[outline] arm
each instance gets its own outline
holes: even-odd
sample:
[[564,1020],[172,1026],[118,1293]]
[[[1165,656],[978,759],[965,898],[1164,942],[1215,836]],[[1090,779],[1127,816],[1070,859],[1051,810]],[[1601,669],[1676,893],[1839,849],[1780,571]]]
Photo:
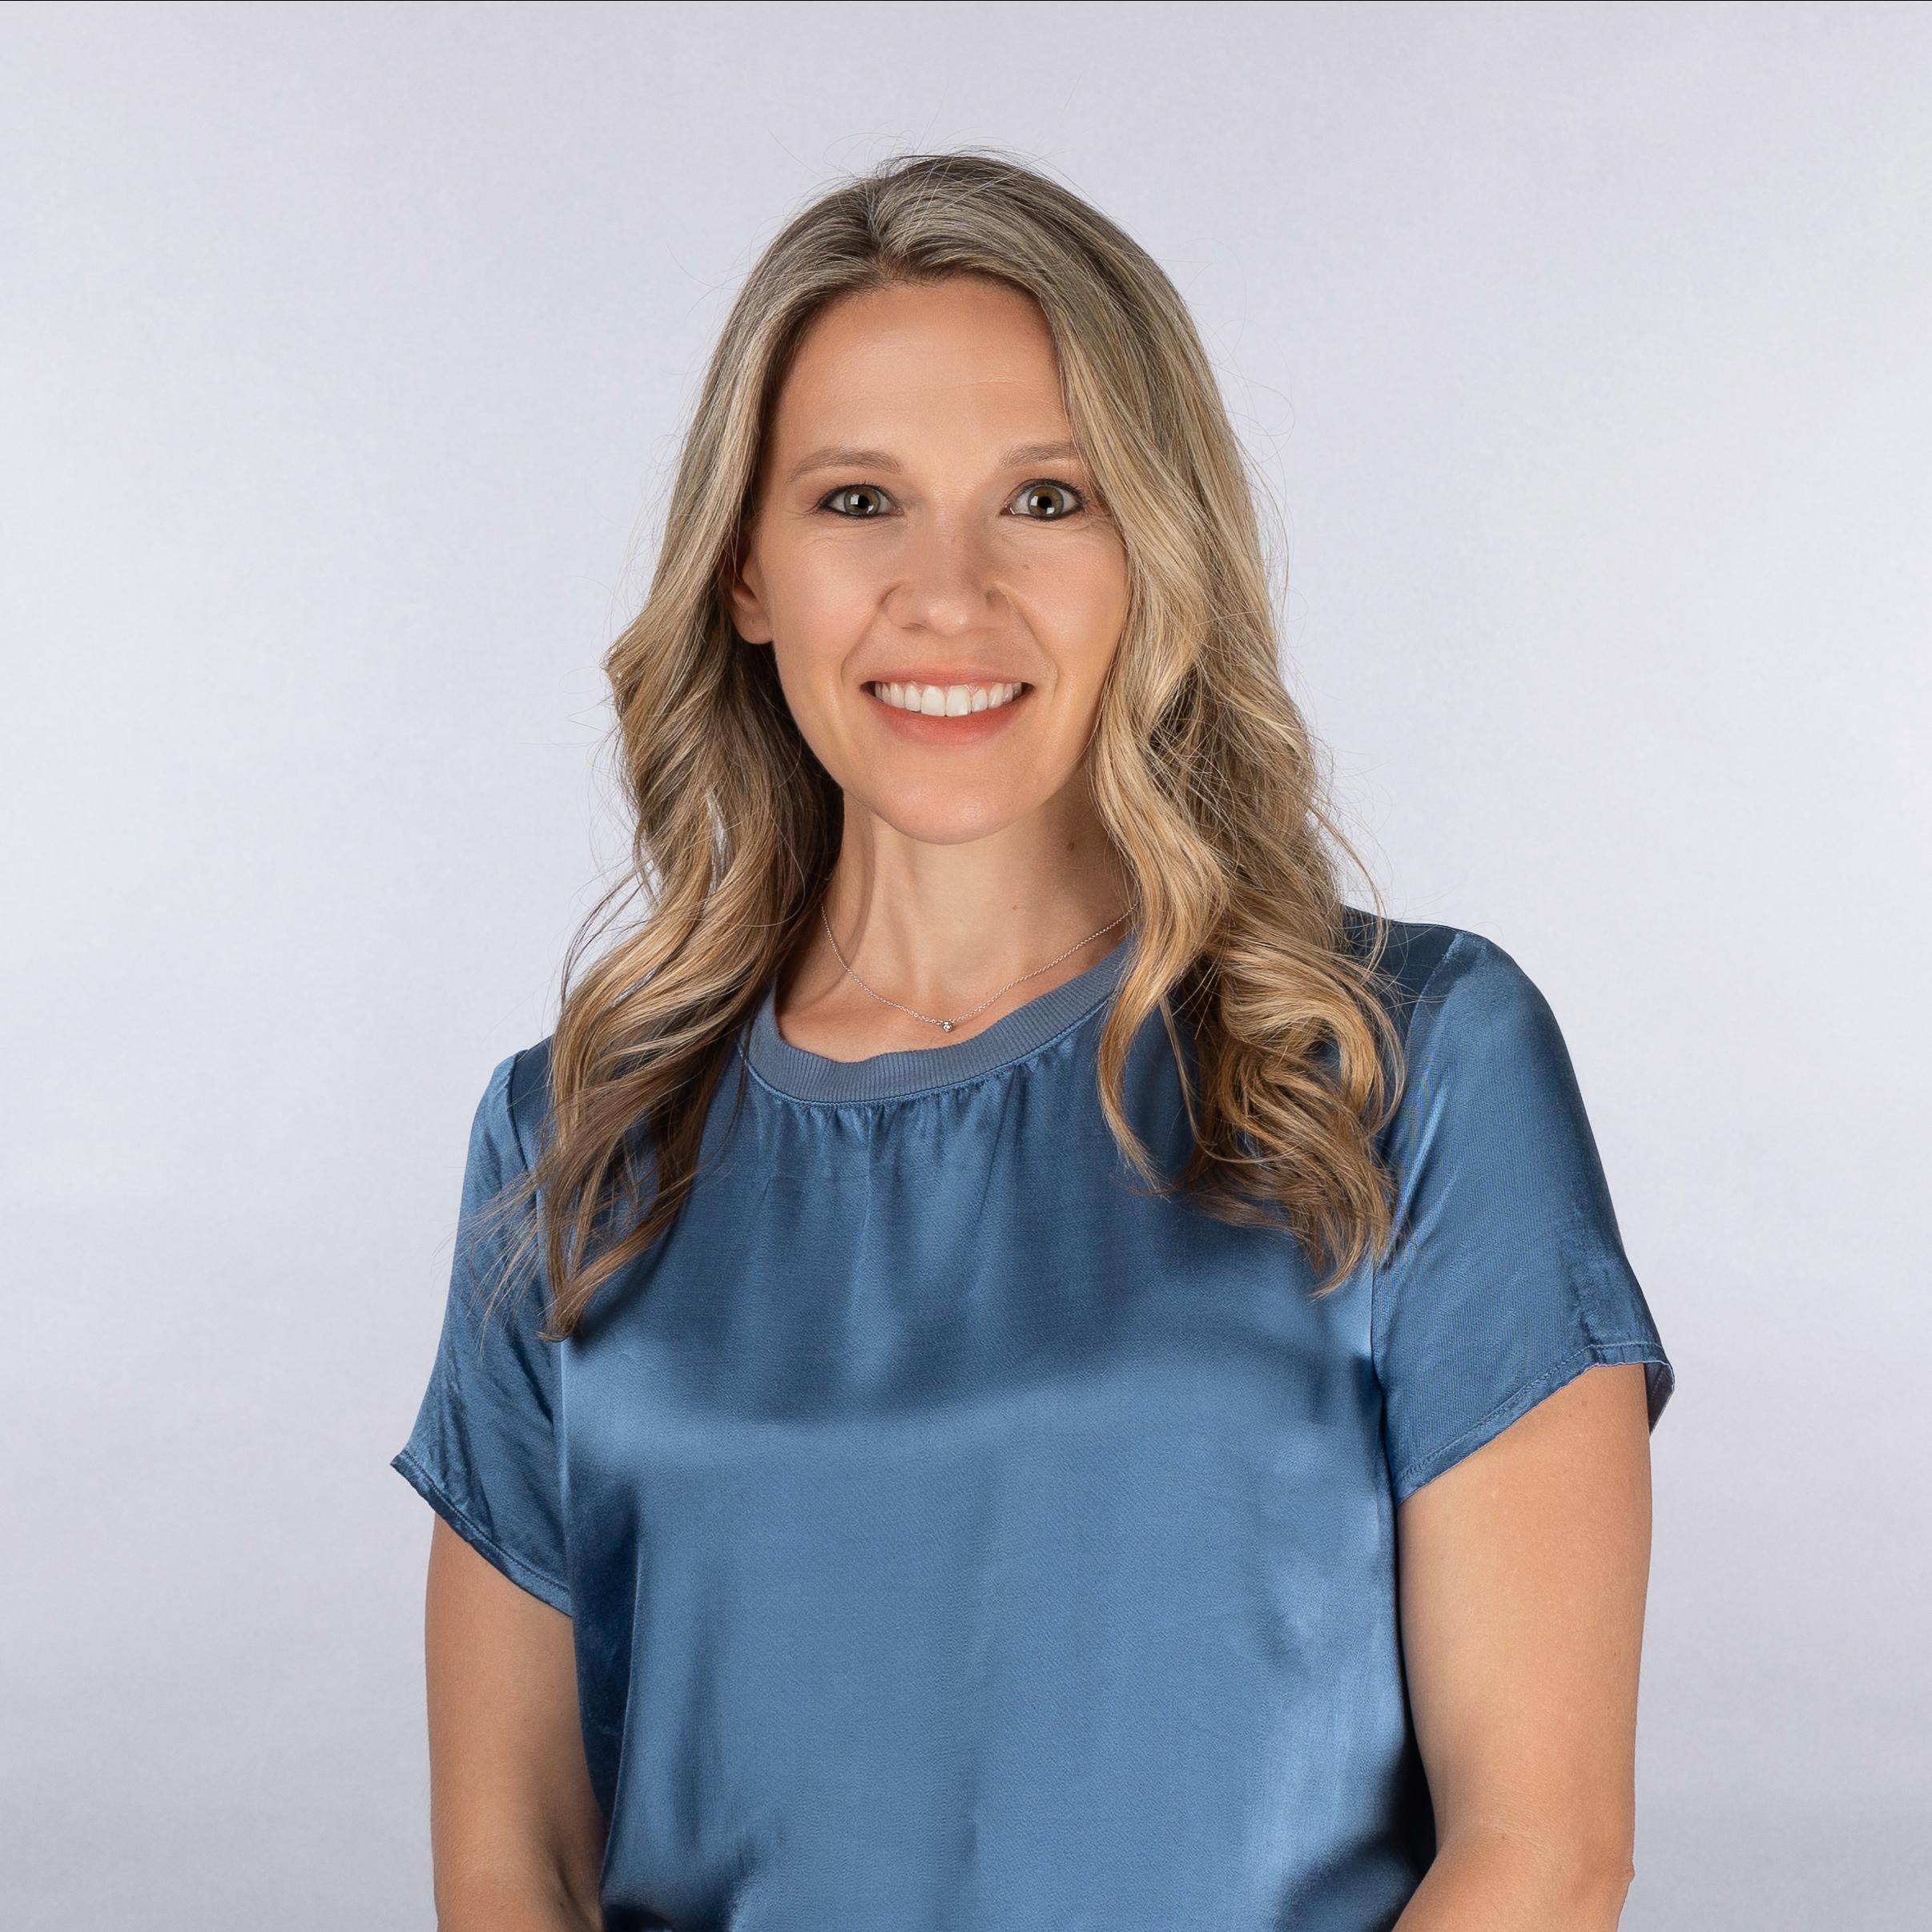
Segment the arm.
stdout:
[[589,1781],[578,1721],[571,1619],[510,1581],[437,1516],[433,1524],[426,1594],[425,1637],[434,1892],[439,1932],[602,1932],[597,1892],[606,1829]]
[[1593,1366],[1555,1391],[1475,1452],[1414,1492],[1398,1509],[1399,1612],[1411,1709],[1437,1817],[1438,1854],[1395,1932],[1614,1932],[1634,1868],[1634,1747],[1641,1633],[1650,1550],[1649,1452],[1643,1365],[1628,1362]]

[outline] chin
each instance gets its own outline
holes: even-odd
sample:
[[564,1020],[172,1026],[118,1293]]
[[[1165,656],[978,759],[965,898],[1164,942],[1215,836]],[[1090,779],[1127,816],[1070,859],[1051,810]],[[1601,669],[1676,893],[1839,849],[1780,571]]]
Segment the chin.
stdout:
[[995,835],[1023,817],[1038,801],[1030,796],[1016,796],[1016,788],[964,787],[937,783],[878,795],[855,794],[870,812],[904,838],[933,845],[963,844]]

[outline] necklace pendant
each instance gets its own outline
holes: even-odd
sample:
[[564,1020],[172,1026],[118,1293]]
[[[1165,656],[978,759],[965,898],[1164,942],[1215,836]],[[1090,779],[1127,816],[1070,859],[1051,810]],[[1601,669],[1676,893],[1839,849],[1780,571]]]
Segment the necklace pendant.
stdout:
[[940,1023],[940,1031],[949,1033],[953,1028],[953,1022],[949,1020],[942,1020]]

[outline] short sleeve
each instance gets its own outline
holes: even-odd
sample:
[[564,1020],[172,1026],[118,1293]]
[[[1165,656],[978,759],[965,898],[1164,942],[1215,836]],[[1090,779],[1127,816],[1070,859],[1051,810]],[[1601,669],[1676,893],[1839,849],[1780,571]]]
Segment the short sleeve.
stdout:
[[497,1066],[474,1113],[461,1191],[456,1244],[440,1341],[413,1432],[390,1463],[453,1528],[510,1580],[569,1616],[570,1605],[558,1448],[558,1345],[537,1338],[545,1312],[540,1270],[526,1267],[485,1312],[516,1229],[482,1218],[500,1191],[528,1170],[511,1109],[518,1053]]
[[1473,1452],[1546,1397],[1596,1363],[1644,1362],[1649,1424],[1653,1430],[1674,1387],[1674,1371],[1625,1251],[1571,1060],[1551,1007],[1508,953],[1482,936],[1458,928],[1417,1000],[1408,1035],[1407,1081],[1390,1134],[1400,1243],[1375,1274],[1371,1322],[1375,1364],[1383,1390],[1384,1441],[1396,1503]]

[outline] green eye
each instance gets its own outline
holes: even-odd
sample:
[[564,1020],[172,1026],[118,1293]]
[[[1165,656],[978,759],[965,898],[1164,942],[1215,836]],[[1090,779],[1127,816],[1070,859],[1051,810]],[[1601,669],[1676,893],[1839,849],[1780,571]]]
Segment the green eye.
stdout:
[[[1076,512],[1081,506],[1080,493],[1067,485],[1049,481],[1032,481],[1024,488],[1020,501],[1029,506],[1025,513],[1028,520],[1050,521],[1061,520]],[[1056,499],[1071,499],[1063,508]],[[1043,509],[1044,515],[1035,515],[1035,511]]]
[[[884,494],[874,485],[863,485],[841,486],[831,493],[821,505],[822,508],[838,504],[843,499],[854,497],[879,498]],[[835,513],[849,517],[853,520],[870,520],[880,513],[863,509],[855,514],[847,509],[839,509]]]

